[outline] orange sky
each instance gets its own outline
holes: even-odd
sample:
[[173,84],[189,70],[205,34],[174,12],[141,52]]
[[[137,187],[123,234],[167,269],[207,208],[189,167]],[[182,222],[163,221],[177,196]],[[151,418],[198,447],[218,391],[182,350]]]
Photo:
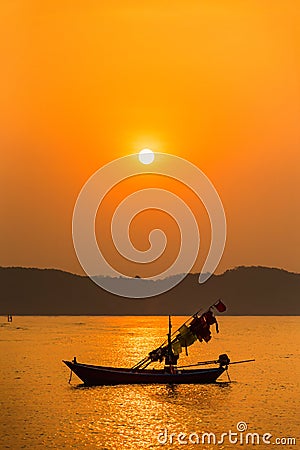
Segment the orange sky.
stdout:
[[[71,225],[73,207],[82,185],[93,172],[112,159],[135,152],[144,147],[181,156],[193,162],[210,177],[222,198],[228,223],[228,240],[219,271],[242,264],[276,266],[299,272],[299,217],[300,71],[300,2],[293,0],[272,0],[243,2],[239,0],[173,1],[54,1],[11,1],[0,4],[0,31],[1,71],[0,112],[1,182],[0,265],[54,267],[75,272],[81,272],[72,246]],[[136,243],[142,247],[147,240],[143,233],[150,220],[145,216],[134,232]],[[199,269],[209,244],[205,240],[195,271]],[[173,240],[177,231],[163,218]]]

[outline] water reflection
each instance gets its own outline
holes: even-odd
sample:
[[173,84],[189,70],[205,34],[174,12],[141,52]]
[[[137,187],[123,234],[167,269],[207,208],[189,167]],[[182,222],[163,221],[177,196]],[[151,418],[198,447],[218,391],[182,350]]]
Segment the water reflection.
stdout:
[[[248,423],[250,431],[297,437],[297,414],[299,398],[296,373],[300,359],[298,344],[300,331],[299,318],[285,318],[285,327],[279,326],[283,318],[229,318],[220,318],[221,334],[207,345],[195,344],[195,349],[190,351],[189,363],[213,358],[226,351],[233,361],[256,356],[257,363],[231,366],[230,376],[233,381],[229,383],[225,374],[213,385],[153,385],[86,387],[73,375],[72,384],[68,384],[70,372],[60,361],[77,355],[79,361],[93,364],[131,366],[141,358],[165,338],[166,319],[161,317],[133,318],[72,317],[44,318],[18,317],[13,331],[5,326],[0,328],[3,355],[8,353],[11,357],[0,360],[0,375],[5,384],[2,394],[0,430],[2,437],[1,445],[5,448],[60,449],[81,448],[109,450],[162,449],[157,440],[158,433],[165,429],[173,433],[210,432],[221,433],[236,427],[237,422],[242,420]],[[255,330],[251,335],[251,349],[249,345],[249,333],[244,330]],[[227,450],[233,450],[229,443],[222,447]],[[276,329],[270,336],[265,329]],[[174,318],[179,325],[183,318]],[[170,449],[183,448],[174,444]],[[213,446],[196,447],[207,449]]]
[[167,395],[171,397],[172,398],[174,398],[177,394],[177,390],[178,386],[176,385],[168,384],[167,386],[166,384],[166,389]]

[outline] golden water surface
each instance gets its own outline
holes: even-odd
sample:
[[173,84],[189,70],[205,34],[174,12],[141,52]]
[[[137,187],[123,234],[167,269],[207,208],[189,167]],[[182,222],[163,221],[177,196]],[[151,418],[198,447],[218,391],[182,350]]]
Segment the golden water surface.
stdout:
[[[60,360],[76,357],[79,362],[130,367],[166,338],[168,321],[166,317],[15,317],[12,323],[7,323],[3,317],[0,323],[0,371],[1,395],[0,448],[21,449],[69,449],[73,448],[130,450],[140,448],[157,449],[176,448],[223,449],[246,448],[300,448],[299,424],[300,336],[300,319],[296,317],[219,317],[220,333],[207,344],[198,342],[189,348],[189,357],[181,356],[182,364],[217,358],[220,353],[227,353],[232,361],[255,358],[257,362],[231,366],[229,372],[232,382],[228,383],[226,372],[214,385],[186,385],[178,386],[152,385],[99,387],[87,388],[82,386],[80,381],[74,374],[70,385],[68,381],[70,373]],[[214,433],[218,441],[222,433],[237,432],[238,422],[245,422],[248,428],[246,432],[238,431],[238,439],[244,439],[247,432],[272,435],[269,445],[260,441],[260,445],[230,443],[227,436],[222,443],[201,443],[203,433]],[[173,317],[174,328],[186,319],[181,317]],[[289,437],[296,438],[296,445],[289,444],[284,440]],[[187,444],[182,444],[177,440],[180,433],[186,434],[179,439],[187,440]],[[279,444],[274,443],[276,438],[283,439]],[[197,445],[196,434],[201,441]]]

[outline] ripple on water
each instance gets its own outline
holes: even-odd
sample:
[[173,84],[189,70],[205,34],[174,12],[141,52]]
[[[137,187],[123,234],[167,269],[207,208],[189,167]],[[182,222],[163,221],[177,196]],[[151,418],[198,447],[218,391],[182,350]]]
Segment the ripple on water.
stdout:
[[[26,448],[30,449],[49,448],[127,449],[146,448],[164,448],[157,441],[157,434],[166,429],[171,433],[211,432],[220,433],[236,429],[237,422],[246,421],[249,431],[265,433],[269,432],[277,436],[297,436],[299,425],[297,412],[299,401],[299,318],[284,318],[290,334],[279,325],[280,318],[273,317],[255,318],[242,318],[220,317],[221,334],[207,345],[196,344],[190,349],[190,359],[183,358],[183,364],[214,358],[226,351],[232,360],[256,358],[256,363],[232,366],[229,373],[233,383],[228,383],[225,373],[218,383],[210,385],[152,386],[119,386],[87,388],[82,386],[77,378],[73,375],[72,384],[68,384],[69,370],[61,363],[61,359],[72,358],[75,354],[78,360],[89,363],[126,366],[132,365],[165,338],[166,318],[160,317],[145,318],[121,317],[112,318],[90,317],[77,320],[71,317],[17,317],[13,328],[1,323],[0,346],[5,358],[0,360],[1,397],[1,420],[0,425],[3,448]],[[227,443],[221,446],[200,446],[205,449],[233,449]],[[174,322],[181,323],[182,318],[174,318]],[[182,448],[177,443],[169,448]],[[272,335],[267,334],[269,329],[273,330]]]

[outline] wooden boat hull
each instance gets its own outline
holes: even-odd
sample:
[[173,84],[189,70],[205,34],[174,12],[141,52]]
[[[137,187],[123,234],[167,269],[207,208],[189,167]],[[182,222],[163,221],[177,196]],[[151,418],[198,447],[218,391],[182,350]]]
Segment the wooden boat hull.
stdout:
[[166,373],[164,370],[135,370],[124,368],[117,368],[91,365],[68,361],[63,361],[77,376],[86,386],[107,385],[130,384],[205,384],[215,382],[220,375],[224,372],[225,367],[188,370],[180,370],[175,374]]

